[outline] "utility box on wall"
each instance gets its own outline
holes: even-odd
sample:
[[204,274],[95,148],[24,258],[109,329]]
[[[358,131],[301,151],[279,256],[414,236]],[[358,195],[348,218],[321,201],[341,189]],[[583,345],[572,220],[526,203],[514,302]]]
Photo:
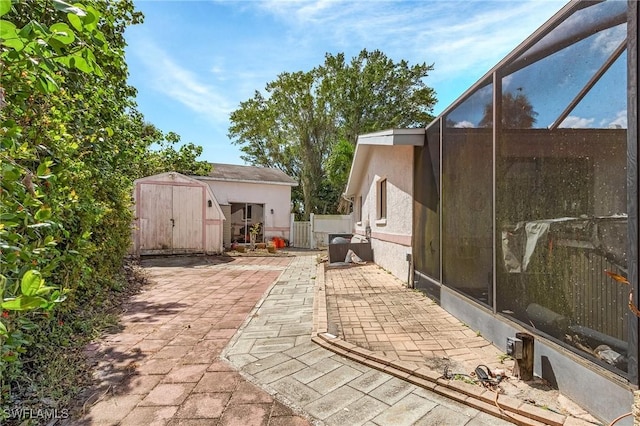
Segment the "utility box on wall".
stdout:
[[517,360],[522,359],[523,355],[523,343],[521,339],[516,338],[508,337],[506,347],[506,354]]

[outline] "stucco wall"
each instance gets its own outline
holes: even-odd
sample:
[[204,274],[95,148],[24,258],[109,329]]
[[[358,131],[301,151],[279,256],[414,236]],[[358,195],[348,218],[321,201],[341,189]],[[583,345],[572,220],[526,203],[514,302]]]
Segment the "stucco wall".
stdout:
[[[290,222],[291,191],[291,187],[287,185],[277,185],[271,184],[217,181],[211,180],[205,180],[212,190],[219,204],[246,203],[264,204],[265,212],[264,234],[266,239],[276,236],[289,239]],[[273,208],[273,214],[270,212]]]
[[374,238],[372,238],[372,247],[374,254],[375,263],[398,278],[406,284],[408,284],[409,264],[406,258],[408,253],[411,253],[411,247],[393,243]]
[[[371,228],[372,247],[374,251],[375,263],[387,270],[403,281],[407,280],[408,269],[407,254],[411,252],[413,173],[413,146],[375,146],[371,151],[366,172],[356,197],[361,195],[363,199],[362,210],[362,221],[355,224],[354,228],[356,233],[365,235],[367,223]],[[386,220],[377,220],[377,185],[380,180],[387,178],[387,209]]]

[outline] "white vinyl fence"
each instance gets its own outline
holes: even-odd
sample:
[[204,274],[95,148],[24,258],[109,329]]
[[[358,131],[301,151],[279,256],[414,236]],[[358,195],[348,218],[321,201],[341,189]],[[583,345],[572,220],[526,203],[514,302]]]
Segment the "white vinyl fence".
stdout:
[[292,247],[314,249],[328,246],[330,234],[349,234],[353,232],[353,225],[351,215],[318,215],[310,214],[310,221],[295,221],[293,213],[291,217],[290,244]]
[[296,222],[292,220],[291,224],[291,228],[290,235],[291,233],[290,244],[292,247],[303,248],[311,248],[311,221],[300,221]]

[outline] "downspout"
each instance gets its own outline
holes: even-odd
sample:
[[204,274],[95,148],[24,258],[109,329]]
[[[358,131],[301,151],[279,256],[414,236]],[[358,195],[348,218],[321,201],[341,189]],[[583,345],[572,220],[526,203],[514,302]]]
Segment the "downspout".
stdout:
[[412,289],[415,288],[413,278],[413,261],[411,252],[406,254],[406,259],[408,263],[408,270],[407,287]]

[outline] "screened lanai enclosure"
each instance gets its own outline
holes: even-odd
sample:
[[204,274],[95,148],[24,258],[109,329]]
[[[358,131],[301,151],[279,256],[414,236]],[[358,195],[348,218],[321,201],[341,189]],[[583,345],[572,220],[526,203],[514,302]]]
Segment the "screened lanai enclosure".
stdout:
[[[413,252],[418,286],[439,300],[443,288],[463,295],[495,315],[510,320],[606,370],[637,384],[637,318],[628,310],[629,290],[635,288],[637,259],[635,227],[629,226],[630,210],[637,210],[636,146],[637,142],[637,103],[629,107],[629,99],[637,101],[637,4],[623,0],[571,2],[491,71],[427,127],[425,146],[417,148],[415,159]],[[629,279],[633,287],[612,279],[613,273]]]

